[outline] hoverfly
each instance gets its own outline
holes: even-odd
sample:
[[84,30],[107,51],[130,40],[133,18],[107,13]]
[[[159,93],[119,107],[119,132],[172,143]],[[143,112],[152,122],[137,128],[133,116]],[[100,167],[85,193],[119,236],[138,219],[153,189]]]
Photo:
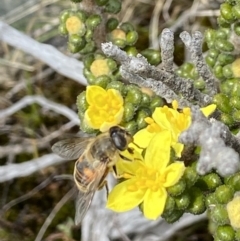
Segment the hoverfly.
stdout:
[[77,187],[79,191],[78,200],[77,198],[76,207],[75,222],[77,226],[81,222],[90,206],[92,200],[95,192],[106,184],[106,176],[113,167],[120,156],[119,152],[127,149],[129,144],[133,139],[132,137],[125,129],[118,126],[113,126],[106,132],[95,137],[83,138],[77,138],[62,140],[54,144],[52,147],[53,152],[64,158],[69,160],[78,158],[75,164],[73,176]]

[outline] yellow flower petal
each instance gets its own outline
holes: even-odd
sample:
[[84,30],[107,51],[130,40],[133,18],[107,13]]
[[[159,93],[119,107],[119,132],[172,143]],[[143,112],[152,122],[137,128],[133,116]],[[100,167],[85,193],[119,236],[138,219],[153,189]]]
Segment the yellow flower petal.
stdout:
[[145,155],[145,164],[150,167],[160,170],[160,171],[166,167],[170,159],[170,151],[171,137],[171,133],[168,131],[163,131],[154,135],[154,136],[150,142]]
[[145,195],[143,204],[143,208],[144,216],[149,219],[156,220],[162,214],[166,203],[167,195],[165,188],[161,188],[154,192],[149,190],[148,190]]
[[172,146],[173,150],[174,149],[176,156],[177,157],[181,157],[181,154],[184,148],[184,145],[181,143],[173,143]]
[[184,163],[182,162],[176,162],[171,164],[165,169],[164,174],[165,178],[164,187],[169,187],[174,185],[179,181],[183,174],[185,169]]
[[230,201],[227,205],[227,210],[229,218],[231,224],[234,228],[239,229],[240,227],[240,196],[235,196],[237,197],[234,197],[232,201]]
[[155,134],[155,133],[148,132],[146,128],[145,128],[141,130],[136,133],[133,138],[134,138],[134,143],[135,143],[139,146],[143,148],[146,148],[149,144],[150,140],[152,139]]
[[86,99],[89,105],[93,105],[95,106],[97,105],[101,107],[102,103],[104,105],[106,104],[105,100],[107,95],[107,92],[102,88],[99,86],[93,85],[91,86],[87,86],[86,93]]
[[[141,161],[131,161],[119,160],[116,164],[118,175],[122,175],[123,173],[127,174],[123,177],[127,178],[135,176],[136,170],[138,170],[139,167],[143,167],[144,169],[144,163]],[[128,176],[130,177],[127,177]]]
[[214,104],[210,104],[212,105],[209,105],[203,108],[201,108],[202,113],[207,117],[215,111],[216,107],[216,105]]
[[143,200],[146,190],[138,189],[136,185],[135,186],[136,180],[133,178],[119,184],[115,186],[108,196],[107,207],[108,208],[114,211],[121,212],[129,211],[139,205]]

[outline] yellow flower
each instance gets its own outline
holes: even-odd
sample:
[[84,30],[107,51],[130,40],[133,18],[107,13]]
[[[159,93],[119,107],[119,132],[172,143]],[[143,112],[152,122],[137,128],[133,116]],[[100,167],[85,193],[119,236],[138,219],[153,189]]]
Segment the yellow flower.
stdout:
[[70,35],[71,34],[78,34],[81,30],[82,32],[83,27],[85,30],[85,26],[83,22],[82,24],[82,21],[76,16],[73,16],[69,17],[66,21],[66,28]]
[[[139,154],[137,159],[133,161],[119,161],[117,164],[117,169],[122,175],[126,180],[116,185],[108,196],[107,207],[112,210],[119,212],[122,212],[130,210],[139,205],[142,204],[143,213],[146,218],[156,220],[163,212],[167,197],[167,193],[166,188],[172,186],[177,183],[183,174],[185,169],[183,162],[175,162],[168,165],[170,160],[170,153],[171,133],[168,131],[164,131],[154,136],[146,150],[144,158]],[[135,150],[137,153],[138,149]]]
[[240,228],[240,196],[235,196],[237,197],[234,197],[232,201],[230,201],[227,205],[227,210],[230,222],[233,228],[238,229]]
[[94,60],[90,67],[90,70],[95,77],[98,77],[102,75],[107,75],[111,74],[111,71],[109,67],[108,68],[107,60],[105,59],[96,59],[98,60]]
[[102,132],[107,131],[110,127],[116,125],[120,123],[122,119],[124,109],[123,106],[123,99],[119,91],[114,89],[110,89],[106,90],[98,86],[88,86],[86,92],[86,99],[89,106],[84,115],[84,120],[88,126],[94,129],[98,129]]
[[[171,145],[175,152],[177,157],[180,157],[183,149],[184,145],[178,142],[178,138],[181,132],[185,130],[190,126],[191,120],[191,113],[190,108],[184,108],[181,113],[177,111],[178,105],[177,101],[172,102],[173,109],[166,106],[162,107],[157,107],[153,113],[152,118],[150,117],[145,118],[146,123],[147,121],[148,126],[135,134],[134,138],[134,142],[138,145],[143,148],[147,147],[150,141],[155,134],[164,130],[169,130],[171,133]],[[210,105],[201,109],[204,115],[207,116],[211,114],[215,109],[217,105]]]

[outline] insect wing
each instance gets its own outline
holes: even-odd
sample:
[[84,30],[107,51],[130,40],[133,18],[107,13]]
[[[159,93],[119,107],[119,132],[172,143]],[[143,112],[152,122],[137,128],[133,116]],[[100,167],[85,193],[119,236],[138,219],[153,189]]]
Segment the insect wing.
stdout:
[[87,145],[93,141],[95,139],[93,138],[70,138],[72,139],[68,139],[62,140],[56,143],[52,146],[52,151],[57,154],[61,157],[65,158],[69,160],[75,159],[79,158],[86,149]]
[[99,165],[96,167],[94,175],[93,181],[89,183],[88,189],[87,192],[83,192],[79,190],[79,192],[76,204],[75,224],[78,225],[82,220],[86,214],[86,213],[89,208],[93,198],[95,192],[103,182],[108,171],[108,167],[107,167],[106,163],[103,163],[99,162]]
[[75,224],[78,225],[79,225],[86,214],[91,204],[95,191],[90,191],[85,193],[80,191],[79,190],[78,196],[76,202],[76,207],[75,220]]

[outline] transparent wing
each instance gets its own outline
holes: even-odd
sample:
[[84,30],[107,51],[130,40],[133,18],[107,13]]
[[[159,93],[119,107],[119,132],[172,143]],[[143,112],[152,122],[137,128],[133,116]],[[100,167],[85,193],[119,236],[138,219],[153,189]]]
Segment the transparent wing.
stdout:
[[68,139],[62,140],[56,143],[52,146],[52,151],[62,157],[70,160],[79,158],[85,150],[87,145],[92,142],[94,138],[70,138],[72,139]]
[[95,191],[90,191],[85,193],[80,191],[79,190],[78,196],[76,202],[76,207],[75,220],[75,224],[78,225],[79,225],[86,214],[91,204]]
[[95,191],[99,189],[104,183],[105,178],[108,172],[108,169],[106,163],[102,163],[100,162],[98,166],[96,168],[96,172],[94,173],[94,177],[92,182],[89,183],[88,190],[87,192],[83,192],[79,190],[79,192],[76,203],[75,223],[77,225],[81,222],[90,206],[94,195]]

